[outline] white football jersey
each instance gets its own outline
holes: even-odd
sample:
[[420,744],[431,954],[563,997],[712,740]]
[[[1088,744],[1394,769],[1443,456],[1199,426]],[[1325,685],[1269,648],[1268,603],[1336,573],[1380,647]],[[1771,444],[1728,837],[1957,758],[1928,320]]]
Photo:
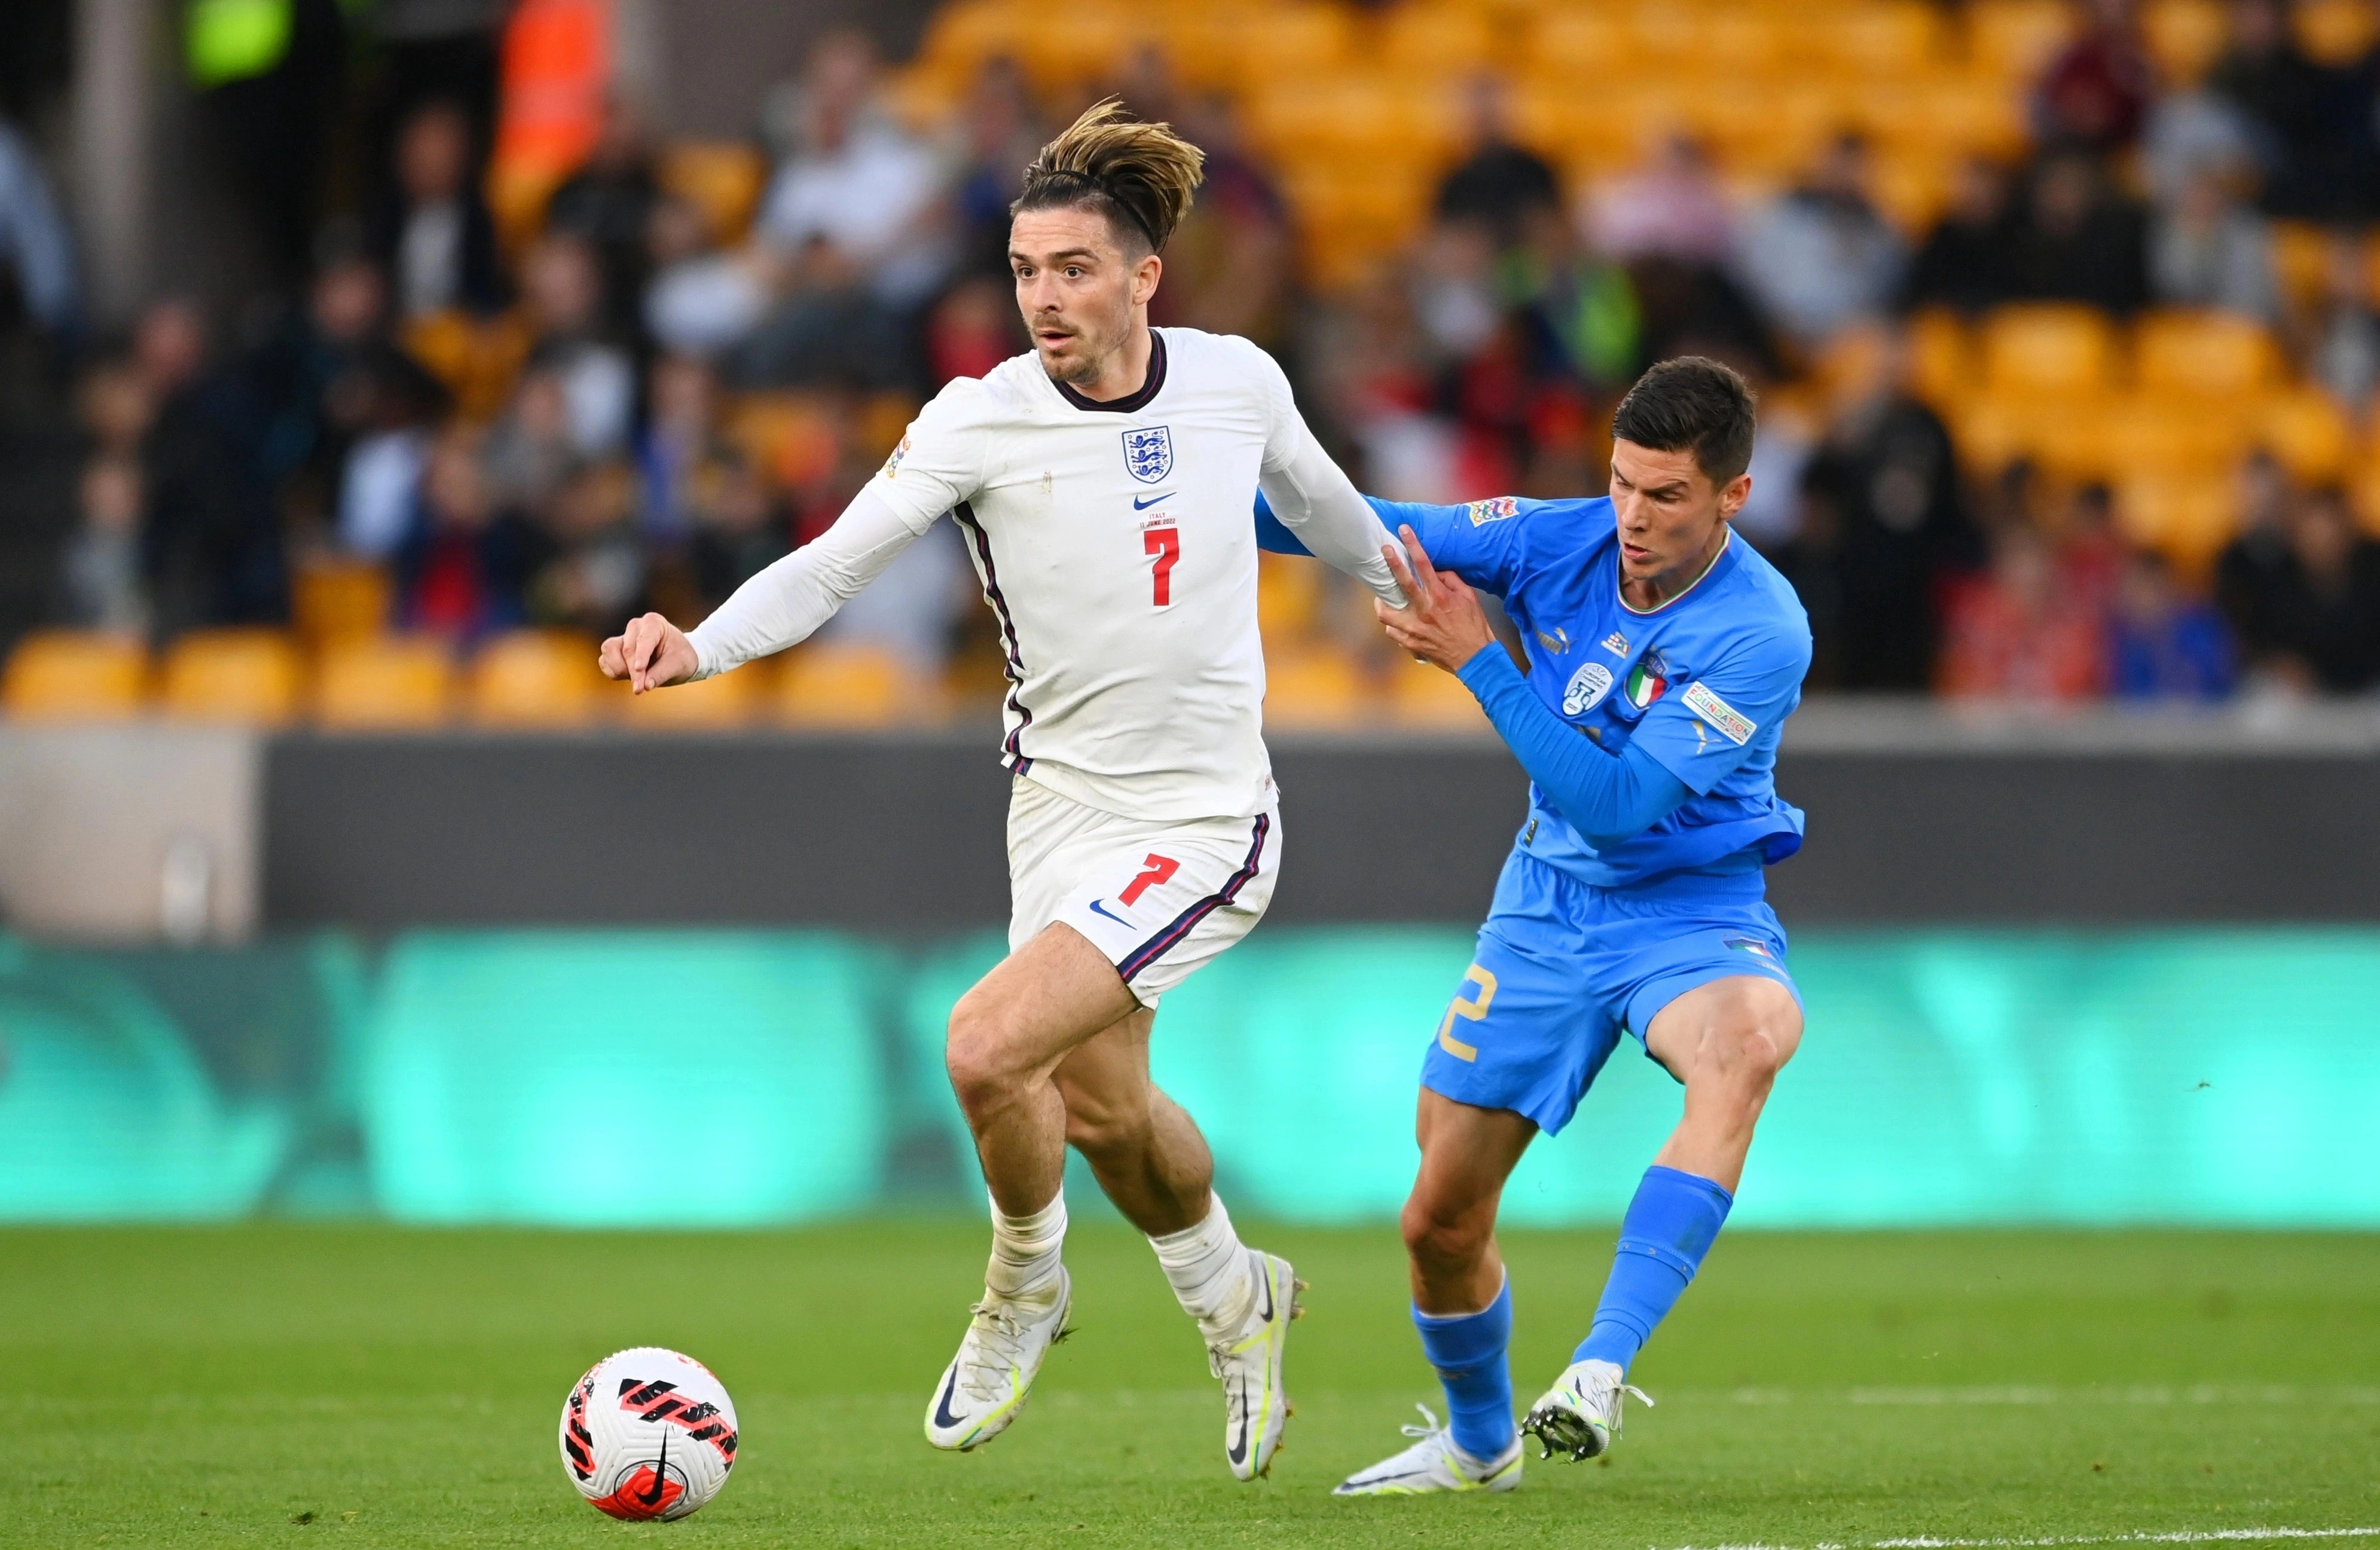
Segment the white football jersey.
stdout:
[[[1087,805],[1134,817],[1186,818],[1255,815],[1272,801],[1271,769],[1260,732],[1266,673],[1257,625],[1257,552],[1251,508],[1261,478],[1269,486],[1319,458],[1278,363],[1245,339],[1171,327],[1154,331],[1150,373],[1140,392],[1105,404],[1052,381],[1031,352],[1008,360],[983,377],[951,381],[921,413],[868,490],[918,531],[946,512],[958,523],[999,626],[1008,679],[1002,755],[1009,769]],[[1371,563],[1357,572],[1383,596],[1399,598],[1378,550],[1387,532],[1365,507],[1371,529],[1314,547],[1350,565],[1368,550]],[[1333,528],[1357,522],[1336,499],[1327,502]]]

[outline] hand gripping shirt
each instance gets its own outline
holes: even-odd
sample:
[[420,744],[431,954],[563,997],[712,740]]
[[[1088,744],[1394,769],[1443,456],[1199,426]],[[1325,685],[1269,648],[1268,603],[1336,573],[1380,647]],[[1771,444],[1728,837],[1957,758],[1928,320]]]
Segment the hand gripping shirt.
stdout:
[[1807,618],[1789,583],[1737,534],[1698,580],[1655,610],[1637,611],[1621,599],[1614,511],[1609,499],[1539,501],[1506,497],[1451,507],[1372,501],[1388,527],[1413,526],[1434,563],[1501,598],[1526,647],[1529,685],[1542,701],[1605,753],[1615,756],[1633,744],[1689,788],[1687,799],[1649,829],[1599,849],[1574,831],[1535,785],[1520,843],[1530,854],[1595,887],[1622,888],[1755,871],[1800,849],[1804,815],[1778,797],[1772,774],[1783,722],[1796,707],[1812,652]]
[[1264,664],[1257,616],[1257,545],[1247,515],[1258,488],[1308,549],[1396,604],[1403,601],[1379,550],[1390,539],[1369,506],[1311,436],[1277,363],[1245,339],[1170,327],[1154,331],[1148,375],[1140,391],[1116,401],[1091,401],[1051,381],[1032,353],[946,386],[922,411],[884,466],[827,534],[758,575],[691,635],[704,676],[802,639],[916,536],[948,513],[959,525],[999,629],[1007,678],[1001,755],[1007,769],[1071,799],[1115,814],[1153,819],[1250,817],[1274,800],[1269,761],[1261,736]]

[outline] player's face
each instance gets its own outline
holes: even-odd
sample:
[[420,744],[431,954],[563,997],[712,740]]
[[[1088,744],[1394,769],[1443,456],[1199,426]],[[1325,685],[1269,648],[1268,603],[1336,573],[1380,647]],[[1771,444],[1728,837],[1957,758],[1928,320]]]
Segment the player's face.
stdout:
[[1019,309],[1043,366],[1052,380],[1072,383],[1093,381],[1129,338],[1138,314],[1154,293],[1162,262],[1153,254],[1133,258],[1122,248],[1104,215],[1089,210],[1059,208],[1025,212],[1013,218],[1010,254]]
[[1616,515],[1623,581],[1690,580],[1706,564],[1725,539],[1725,524],[1743,504],[1752,486],[1748,473],[1718,487],[1699,466],[1691,449],[1663,452],[1615,438],[1611,462],[1610,492]]

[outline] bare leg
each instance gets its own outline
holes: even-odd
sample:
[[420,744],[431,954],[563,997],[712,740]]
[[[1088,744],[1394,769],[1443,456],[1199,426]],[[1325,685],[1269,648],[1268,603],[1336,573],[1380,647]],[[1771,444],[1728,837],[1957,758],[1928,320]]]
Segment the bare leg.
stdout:
[[996,967],[962,998],[952,1012],[945,1055],[951,1079],[976,1141],[983,1173],[999,1211],[1013,1217],[1030,1216],[1050,1204],[1062,1190],[1066,1129],[1065,1106],[1051,1074],[1066,1055],[1139,1009],[1107,957],[1071,926],[1053,923]]
[[1463,1105],[1426,1088],[1420,1092],[1415,1128],[1423,1156],[1415,1182],[1401,1219],[1409,1255],[1414,1302],[1424,1314],[1455,1316],[1486,1309],[1497,1297],[1506,1274],[1494,1237],[1495,1217],[1506,1179],[1536,1132],[1536,1124],[1516,1112]]
[[1208,1215],[1213,1169],[1211,1152],[1189,1115],[1149,1081],[1148,1045],[1155,1013],[1140,1008],[1077,1047],[1058,1063],[1052,1076],[1065,1109],[1065,1140],[1082,1153],[1110,1200],[1145,1235],[1162,1238],[1195,1226]]
[[1711,982],[1678,997],[1655,1016],[1645,1038],[1648,1051],[1686,1085],[1684,1117],[1655,1159],[1657,1164],[1712,1181],[1732,1193],[1740,1181],[1755,1125],[1777,1073],[1797,1050],[1803,1030],[1802,1010],[1790,990],[1776,981],[1758,975],[1737,975]]

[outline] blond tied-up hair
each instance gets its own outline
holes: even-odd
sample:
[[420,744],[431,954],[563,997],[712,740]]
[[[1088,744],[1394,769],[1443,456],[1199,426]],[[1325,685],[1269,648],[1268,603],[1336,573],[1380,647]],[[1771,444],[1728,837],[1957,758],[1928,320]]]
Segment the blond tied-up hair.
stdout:
[[1026,170],[1022,192],[1012,205],[1012,215],[1033,209],[1079,207],[1098,209],[1107,216],[1121,239],[1140,238],[1152,252],[1160,252],[1188,209],[1203,176],[1204,151],[1174,133],[1170,125],[1132,119],[1119,99],[1111,97],[1092,106],[1046,146]]

